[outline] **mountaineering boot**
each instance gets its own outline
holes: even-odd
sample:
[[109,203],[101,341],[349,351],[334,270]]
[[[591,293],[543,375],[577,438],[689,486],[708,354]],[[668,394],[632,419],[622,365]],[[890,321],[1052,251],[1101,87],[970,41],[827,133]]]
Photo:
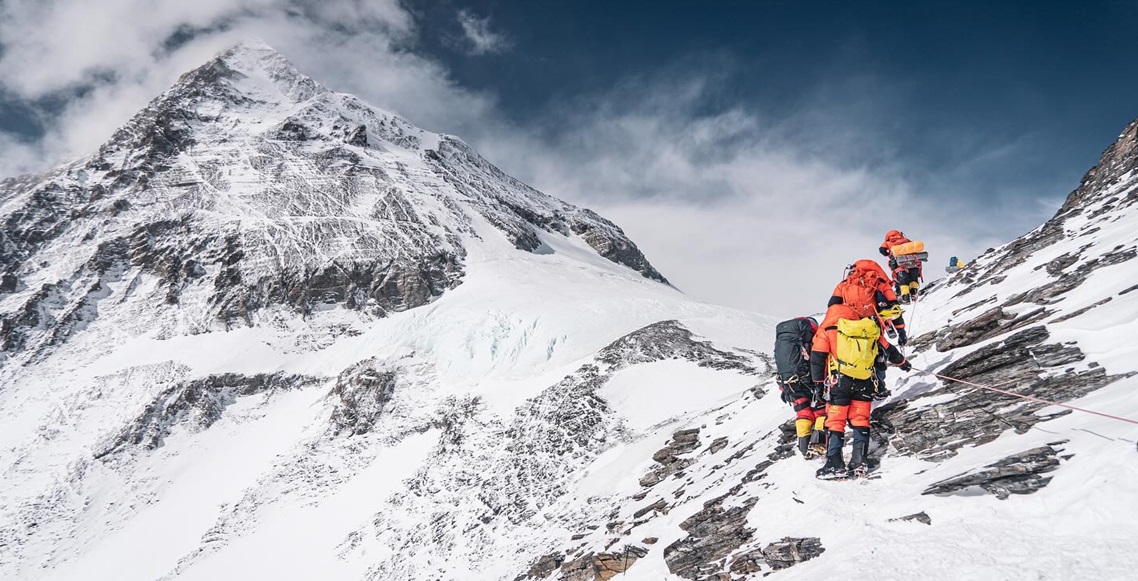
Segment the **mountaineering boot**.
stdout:
[[805,459],[813,459],[814,453],[810,446],[811,436],[798,437],[798,448],[800,452]]
[[860,427],[856,426],[852,428],[853,432],[851,455],[851,459],[847,470],[855,477],[863,476],[868,473],[868,463],[869,427]]
[[798,448],[803,457],[808,459],[813,456],[809,453],[809,446],[812,435],[813,421],[809,419],[797,419],[795,423],[798,440]]
[[821,456],[825,456],[826,452],[826,448],[824,440],[825,435],[824,424],[824,417],[819,419],[818,423],[813,432],[810,439],[809,448],[815,457]]
[[825,480],[830,479],[844,478],[847,474],[846,467],[842,457],[842,446],[844,442],[844,433],[827,430],[826,434],[827,450],[827,454],[826,463],[816,473],[816,478]]
[[827,457],[826,463],[816,473],[816,478],[823,480],[841,479],[847,477],[847,470],[840,456]]

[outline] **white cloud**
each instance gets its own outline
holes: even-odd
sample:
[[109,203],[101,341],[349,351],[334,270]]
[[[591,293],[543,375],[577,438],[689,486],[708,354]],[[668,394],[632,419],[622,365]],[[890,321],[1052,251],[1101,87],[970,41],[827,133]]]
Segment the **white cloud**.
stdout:
[[491,30],[490,18],[480,18],[466,10],[460,10],[457,15],[457,19],[463,30],[468,53],[474,55],[493,54],[503,52],[511,48],[512,44],[506,36]]
[[0,172],[4,175],[40,170],[94,150],[146,103],[171,85],[179,75],[242,40],[258,36],[291,58],[300,68],[334,89],[356,91],[407,116],[445,123],[478,111],[490,101],[454,86],[440,67],[399,47],[416,33],[411,15],[395,0],[157,0],[8,0],[0,5],[0,35],[5,49],[0,56],[0,89],[28,101],[51,97],[66,98],[62,112],[48,123],[44,138],[28,144],[7,136],[0,160]]
[[633,81],[612,93],[568,107],[559,112],[556,135],[512,132],[478,139],[477,147],[505,170],[550,194],[592,208],[621,225],[659,270],[686,293],[709,301],[785,317],[822,310],[845,265],[862,258],[880,258],[877,249],[886,231],[897,227],[929,244],[931,259],[925,270],[929,280],[941,276],[951,254],[967,259],[996,243],[970,196],[932,198],[916,193],[899,162],[872,165],[858,161],[863,151],[847,148],[852,141],[864,149],[878,147],[867,134],[853,140],[853,131],[813,108],[808,114],[824,123],[803,123],[801,119],[766,120],[739,107],[707,114],[707,101],[714,97],[715,85],[694,73]]
[[[504,170],[559,198],[592,207],[621,225],[666,276],[695,297],[779,316],[820,310],[847,262],[873,256],[884,232],[896,227],[929,243],[933,257],[928,274],[937,277],[950,254],[967,259],[996,242],[989,235],[1008,214],[990,211],[946,183],[935,198],[916,190],[898,154],[865,127],[850,123],[851,96],[822,95],[789,119],[766,119],[744,108],[714,108],[720,79],[706,71],[724,68],[686,65],[649,78],[631,78],[609,92],[552,107],[535,127],[511,126],[490,96],[457,86],[441,65],[405,49],[419,32],[412,17],[397,1],[367,2],[360,0],[198,0],[193,3],[140,0],[7,0],[0,9],[0,32],[6,49],[0,59],[0,88],[30,99],[81,89],[38,142],[25,143],[0,134],[0,170],[4,175],[56,165],[60,159],[90,153],[118,127],[183,73],[238,41],[258,36],[285,54],[302,70],[332,89],[353,93],[429,129],[460,135]],[[489,22],[465,15],[475,25],[471,42],[487,49],[504,40],[489,31]]]

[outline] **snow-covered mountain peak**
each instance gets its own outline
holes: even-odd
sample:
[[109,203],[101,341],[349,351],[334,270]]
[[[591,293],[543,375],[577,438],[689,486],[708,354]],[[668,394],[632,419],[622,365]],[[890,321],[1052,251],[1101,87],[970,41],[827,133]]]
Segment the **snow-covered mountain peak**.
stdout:
[[251,40],[238,44],[197,69],[186,74],[179,80],[178,85],[192,84],[217,86],[228,85],[234,90],[235,94],[273,104],[302,103],[317,94],[330,92],[300,72],[289,60],[261,40]]
[[508,176],[456,138],[428,132],[352,96],[323,89],[262,42],[240,44],[184,76],[116,132],[94,155],[46,174],[0,181],[0,210],[8,217],[0,234],[0,313],[8,327],[0,354],[57,346],[106,310],[98,305],[110,286],[126,284],[136,305],[165,304],[148,315],[165,318],[164,333],[179,334],[257,323],[259,316],[280,308],[306,314],[340,305],[373,317],[424,305],[462,282],[468,259],[489,260],[524,253],[550,253],[555,239],[585,250],[578,259],[666,283],[619,228],[592,212],[547,196]]

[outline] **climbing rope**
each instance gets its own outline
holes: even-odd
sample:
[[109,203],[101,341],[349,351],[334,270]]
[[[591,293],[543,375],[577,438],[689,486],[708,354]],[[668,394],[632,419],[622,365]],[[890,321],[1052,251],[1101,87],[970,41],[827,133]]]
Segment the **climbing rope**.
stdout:
[[[920,301],[913,297],[908,314],[910,315],[906,325],[907,338],[910,341],[917,336],[917,328],[916,324],[918,312],[917,307]],[[907,355],[903,348],[901,353],[907,357]],[[924,357],[924,351],[920,354]]]
[[1048,400],[1029,395],[1021,394],[987,385],[951,377],[933,372],[929,370],[914,367],[913,370],[934,376],[943,380],[959,383],[986,390],[1040,403],[1061,407],[1072,410],[1099,416],[1132,424],[1138,425],[1138,420],[1126,418],[1058,402]]

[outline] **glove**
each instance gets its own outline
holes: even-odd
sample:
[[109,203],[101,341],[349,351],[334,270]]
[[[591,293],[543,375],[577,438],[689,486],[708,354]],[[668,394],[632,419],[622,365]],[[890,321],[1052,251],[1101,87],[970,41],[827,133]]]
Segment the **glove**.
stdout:
[[902,362],[899,366],[902,371],[909,372],[912,370],[912,366],[910,362],[906,360]]
[[898,346],[904,347],[907,343],[907,334],[905,328],[897,328],[897,342]]
[[888,249],[883,246],[879,248],[879,253],[884,256],[888,257],[890,253],[889,249]]
[[795,399],[789,388],[780,386],[780,394],[781,400],[788,404],[792,404]]
[[891,396],[891,391],[883,387],[879,387],[871,396],[873,400],[880,401],[886,399]]

